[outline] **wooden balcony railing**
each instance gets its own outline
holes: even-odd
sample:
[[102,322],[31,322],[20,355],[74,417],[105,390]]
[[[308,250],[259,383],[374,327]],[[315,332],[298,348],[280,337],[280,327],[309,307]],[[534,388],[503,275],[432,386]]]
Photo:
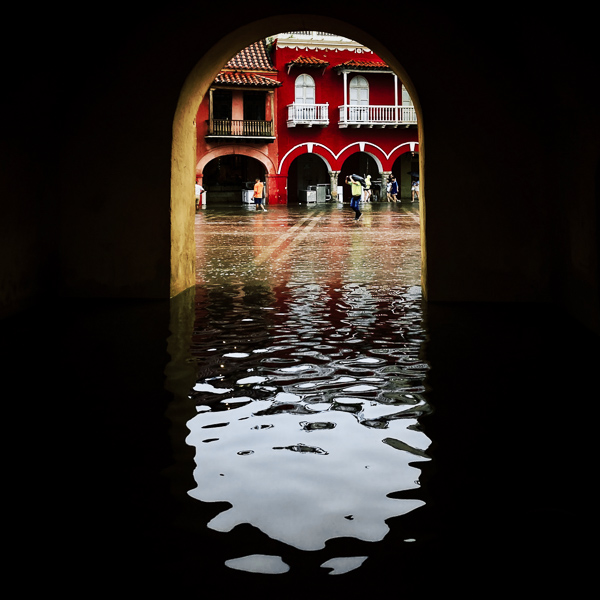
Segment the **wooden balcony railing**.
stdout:
[[357,105],[343,105],[339,107],[339,128],[352,127],[393,127],[415,125],[417,124],[416,112],[413,106],[399,106],[367,105],[363,106]]
[[212,136],[235,137],[274,137],[274,132],[273,121],[251,120],[212,119],[208,121],[208,135]]

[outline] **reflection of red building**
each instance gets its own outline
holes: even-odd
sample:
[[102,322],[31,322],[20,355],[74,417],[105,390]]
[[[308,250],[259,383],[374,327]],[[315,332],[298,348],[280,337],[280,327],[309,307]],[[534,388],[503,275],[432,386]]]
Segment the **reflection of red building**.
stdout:
[[269,201],[275,204],[298,200],[302,190],[321,185],[319,195],[326,189],[334,198],[347,173],[370,174],[373,181],[384,181],[391,172],[401,181],[401,197],[410,198],[410,173],[418,170],[418,140],[414,108],[402,84],[390,68],[372,51],[357,43],[342,37],[314,32],[297,32],[277,35],[268,40],[262,40],[245,49],[232,59],[219,74],[198,111],[198,151],[197,174],[208,191],[208,200],[221,198],[230,202],[240,202],[242,186],[258,177],[266,178]]

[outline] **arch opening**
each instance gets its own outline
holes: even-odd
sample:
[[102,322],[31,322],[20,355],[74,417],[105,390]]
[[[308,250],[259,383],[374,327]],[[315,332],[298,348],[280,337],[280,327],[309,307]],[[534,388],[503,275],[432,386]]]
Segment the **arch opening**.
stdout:
[[[231,57],[257,40],[269,37],[281,31],[301,30],[330,31],[357,41],[370,48],[387,63],[402,82],[412,99],[417,117],[419,147],[423,142],[422,120],[418,96],[410,78],[397,58],[390,53],[379,41],[352,24],[339,20],[317,15],[282,15],[255,21],[223,37],[196,65],[188,77],[181,92],[175,116],[173,130],[171,196],[171,297],[195,285],[194,203],[188,200],[192,197],[197,174],[196,147],[196,119],[198,108],[218,73]],[[424,232],[424,194],[421,192],[421,212],[422,284],[424,297],[427,297],[425,260],[426,256],[426,242]],[[422,150],[419,154],[421,179],[424,175],[423,163],[424,157]]]
[[304,192],[313,186],[330,184],[330,174],[331,169],[320,155],[313,153],[306,153],[300,155],[293,160],[288,171],[288,202],[306,202],[306,196]]
[[381,162],[375,158],[372,154],[358,151],[352,154],[346,158],[341,168],[339,178],[339,182],[346,182],[346,177],[355,174],[365,177],[371,175],[371,183],[374,194],[373,200],[380,198],[380,190],[382,186],[381,182],[383,175]]
[[206,202],[208,206],[219,205],[225,205],[229,206],[238,205],[247,199],[239,194],[242,189],[242,194],[247,190],[251,189],[256,177],[265,182],[266,171],[264,164],[257,159],[241,154],[224,154],[207,163],[202,172],[202,186],[206,193]]
[[399,198],[404,201],[411,201],[415,198],[414,186],[415,182],[419,181],[419,152],[411,151],[413,152],[405,152],[396,158],[392,167],[392,172],[396,177],[398,181],[399,193]]

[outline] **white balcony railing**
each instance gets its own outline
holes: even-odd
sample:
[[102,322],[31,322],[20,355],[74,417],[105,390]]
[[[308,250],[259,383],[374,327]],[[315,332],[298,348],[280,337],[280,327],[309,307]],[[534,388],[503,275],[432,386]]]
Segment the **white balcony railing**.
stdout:
[[352,127],[393,127],[415,125],[417,124],[416,112],[413,106],[401,106],[367,105],[363,106],[357,105],[343,105],[339,107],[339,128]]
[[298,125],[307,127],[316,126],[327,126],[329,122],[328,112],[329,104],[305,104],[295,103],[288,105],[287,127],[294,127]]

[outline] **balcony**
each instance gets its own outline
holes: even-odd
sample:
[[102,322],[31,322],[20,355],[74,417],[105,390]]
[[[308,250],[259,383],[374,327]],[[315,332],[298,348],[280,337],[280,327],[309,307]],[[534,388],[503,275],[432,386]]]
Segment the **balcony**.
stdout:
[[254,120],[211,119],[207,121],[208,125],[208,131],[205,138],[231,139],[233,138],[238,140],[251,141],[272,142],[275,138],[273,121]]
[[329,104],[311,104],[295,103],[288,105],[287,125],[289,128],[299,126],[308,127],[317,126],[324,127],[329,124],[328,112]]
[[339,107],[339,128],[349,128],[365,127],[370,128],[388,128],[407,127],[417,124],[416,112],[414,106],[389,106],[367,105],[363,106],[357,105],[343,105]]

